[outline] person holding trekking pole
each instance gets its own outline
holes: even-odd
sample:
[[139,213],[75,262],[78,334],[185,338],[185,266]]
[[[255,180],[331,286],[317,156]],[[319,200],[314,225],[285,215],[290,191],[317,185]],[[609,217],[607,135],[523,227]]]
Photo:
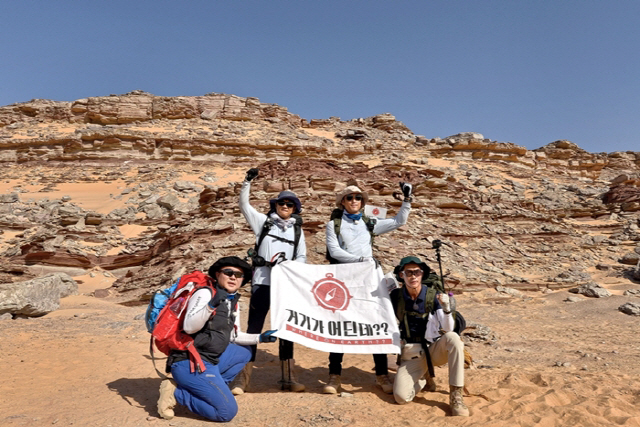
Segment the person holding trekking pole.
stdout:
[[255,345],[260,342],[275,342],[274,330],[259,334],[249,334],[240,332],[240,322],[239,309],[237,302],[240,296],[237,290],[251,279],[251,266],[238,257],[223,257],[216,261],[208,270],[212,286],[205,286],[196,290],[188,300],[182,330],[193,337],[193,344],[204,365],[203,370],[192,370],[189,351],[172,350],[167,360],[167,372],[171,372],[172,379],[168,378],[162,381],[157,406],[161,418],[170,419],[174,418],[174,408],[178,403],[187,407],[190,411],[213,421],[224,422],[232,421],[238,411],[238,407],[228,385],[250,360],[251,352],[249,345]]
[[401,339],[401,349],[400,364],[396,374],[393,389],[394,398],[398,404],[405,404],[412,401],[420,390],[435,391],[436,383],[431,379],[434,375],[433,366],[449,365],[450,407],[452,416],[469,416],[469,411],[463,400],[464,378],[464,345],[457,331],[454,313],[449,295],[439,290],[427,280],[430,276],[430,268],[416,256],[408,256],[403,258],[394,270],[398,282],[405,284],[402,288],[394,289],[390,295],[399,324]]
[[[411,201],[412,185],[408,183],[400,183],[404,198],[400,209],[394,218],[382,219],[370,218],[364,215],[361,211],[368,201],[368,194],[356,186],[350,185],[336,195],[336,204],[338,208],[334,210],[326,227],[327,259],[333,264],[361,262],[377,262],[373,257],[372,245],[374,236],[392,231],[406,224],[411,207]],[[343,353],[329,353],[329,380],[322,391],[327,394],[337,394],[340,390]],[[388,374],[388,363],[386,354],[373,354],[376,377],[376,384],[386,393],[390,394],[394,389]]]
[[[270,306],[271,267],[284,260],[293,260],[306,263],[306,247],[304,235],[301,228],[302,220],[299,215],[302,208],[300,200],[292,191],[282,191],[277,198],[269,200],[270,209],[267,214],[261,213],[251,206],[249,200],[251,181],[259,175],[259,169],[253,168],[247,171],[240,193],[239,208],[256,236],[256,246],[249,251],[254,267],[247,331],[251,333],[261,333]],[[293,351],[293,342],[279,339],[279,355],[282,373],[281,388],[296,392],[305,391],[305,386],[297,381],[294,370]],[[256,353],[256,346],[252,346],[251,360],[236,379],[232,387],[232,394],[237,395],[243,394],[248,389]]]

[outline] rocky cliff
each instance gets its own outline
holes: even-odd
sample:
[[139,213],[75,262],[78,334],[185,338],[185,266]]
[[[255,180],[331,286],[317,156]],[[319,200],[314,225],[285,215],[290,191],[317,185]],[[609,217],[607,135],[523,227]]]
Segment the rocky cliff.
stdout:
[[[310,262],[324,263],[324,228],[334,204],[334,193],[351,181],[369,191],[373,205],[386,207],[393,216],[400,203],[394,196],[400,180],[415,184],[415,200],[408,224],[398,231],[377,237],[375,254],[388,271],[402,256],[416,252],[437,266],[430,242],[436,238],[445,242],[442,255],[448,283],[459,292],[503,285],[530,290],[553,289],[591,282],[596,268],[633,281],[640,237],[640,152],[588,153],[569,141],[556,141],[532,151],[514,144],[497,142],[471,131],[440,139],[416,135],[390,113],[346,121],[335,118],[307,121],[277,105],[260,103],[258,99],[221,94],[168,98],[137,91],[123,95],[82,99],[70,103],[40,100],[0,107],[0,158],[4,187],[0,199],[0,280],[13,283],[60,270],[76,277],[87,273],[109,275],[117,279],[105,294],[117,294],[124,300],[138,300],[191,268],[205,268],[220,255],[243,255],[255,240],[236,206],[240,184],[247,168],[259,167],[262,173],[252,188],[252,204],[266,211],[269,199],[286,187],[296,192],[303,202],[306,235]],[[85,192],[69,193],[81,187]]]

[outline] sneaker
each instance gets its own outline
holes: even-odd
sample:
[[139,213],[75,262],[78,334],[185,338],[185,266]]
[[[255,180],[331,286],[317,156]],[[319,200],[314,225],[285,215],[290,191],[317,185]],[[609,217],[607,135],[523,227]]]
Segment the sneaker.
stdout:
[[234,379],[231,385],[231,393],[234,395],[241,395],[245,393],[248,389],[252,372],[253,362],[248,362],[245,366],[237,375]]
[[450,405],[452,416],[460,416],[469,417],[469,411],[468,407],[464,404],[463,399],[463,387],[450,386]]
[[323,389],[323,393],[328,394],[336,394],[340,391],[341,387],[341,379],[340,375],[330,375],[329,380],[329,382],[325,385]]
[[388,375],[378,375],[376,378],[376,384],[381,388],[384,393],[391,394],[393,393],[393,384],[390,379]]
[[160,389],[160,396],[157,405],[158,412],[161,417],[168,420],[172,419],[174,416],[174,412],[173,410],[177,403],[176,399],[174,394],[177,387],[175,381],[171,379],[166,379],[161,382]]
[[427,373],[424,378],[426,382],[425,386],[422,389],[422,391],[427,392],[435,392],[437,388],[434,378],[432,377]]

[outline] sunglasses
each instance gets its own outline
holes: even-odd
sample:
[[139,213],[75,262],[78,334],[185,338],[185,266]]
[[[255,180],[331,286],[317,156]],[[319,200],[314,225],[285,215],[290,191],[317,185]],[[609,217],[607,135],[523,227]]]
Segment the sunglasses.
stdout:
[[418,277],[422,275],[423,273],[422,269],[417,269],[413,270],[407,270],[403,271],[404,276],[408,278],[414,276]]
[[278,201],[277,204],[277,205],[282,207],[286,206],[288,208],[293,208],[295,206],[293,202]]
[[223,269],[222,268],[221,273],[231,278],[233,276],[235,276],[237,278],[242,278],[244,277],[244,273],[241,271],[237,271],[230,269]]
[[345,197],[347,201],[351,201],[355,198],[356,201],[361,201],[362,199],[362,195],[358,194],[355,195],[351,194]]

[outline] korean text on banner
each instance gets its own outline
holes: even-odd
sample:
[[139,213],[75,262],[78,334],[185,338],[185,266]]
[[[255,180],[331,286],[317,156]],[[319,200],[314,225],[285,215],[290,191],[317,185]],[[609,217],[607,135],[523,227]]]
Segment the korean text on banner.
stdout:
[[274,267],[271,274],[271,327],[279,331],[273,335],[322,351],[344,353],[380,354],[400,353],[400,339],[396,320],[382,271],[372,262],[364,262],[347,264],[317,265],[286,261]]

